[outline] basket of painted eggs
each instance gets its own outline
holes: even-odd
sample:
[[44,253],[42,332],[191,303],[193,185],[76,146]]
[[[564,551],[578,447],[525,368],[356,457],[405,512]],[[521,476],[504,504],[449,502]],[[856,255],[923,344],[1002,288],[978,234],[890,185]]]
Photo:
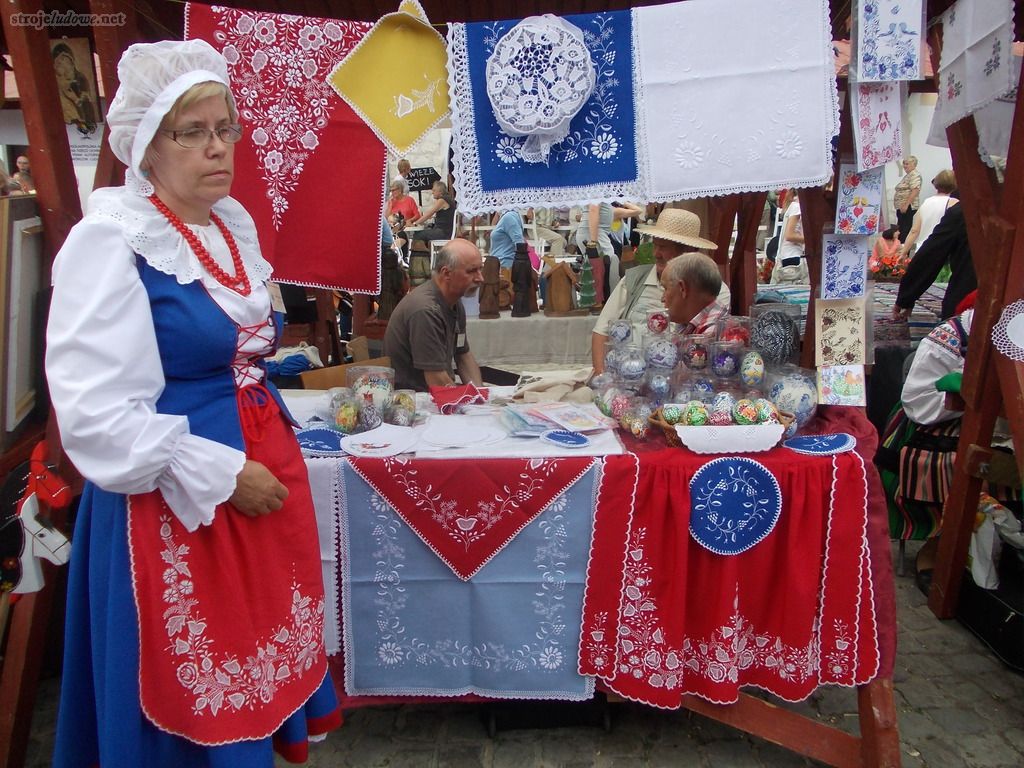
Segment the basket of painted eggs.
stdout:
[[694,400],[684,403],[668,403],[657,409],[650,417],[651,424],[663,430],[669,446],[684,446],[698,453],[739,453],[765,451],[775,446],[794,421],[794,415],[777,409],[773,403],[765,398],[739,398],[728,392],[718,392],[710,403]]

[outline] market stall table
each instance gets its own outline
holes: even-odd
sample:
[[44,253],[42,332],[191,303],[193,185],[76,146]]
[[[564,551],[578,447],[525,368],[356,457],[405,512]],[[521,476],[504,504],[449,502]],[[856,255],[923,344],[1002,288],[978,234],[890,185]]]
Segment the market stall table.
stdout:
[[[342,607],[342,615],[327,617],[336,681],[344,707],[442,697],[585,699],[597,688],[663,707],[686,706],[835,765],[858,764],[862,750],[867,764],[883,764],[897,747],[890,686],[895,652],[895,609],[884,500],[870,458],[876,443],[874,430],[858,409],[822,408],[807,432],[848,432],[857,438],[858,451],[836,456],[801,456],[785,448],[747,455],[773,476],[781,492],[782,511],[775,529],[753,548],[734,556],[715,555],[695,543],[687,529],[690,477],[716,457],[665,447],[660,436],[644,444],[627,440],[628,454],[601,458],[453,460],[328,458],[309,460],[324,557],[329,604]],[[791,700],[803,699],[822,683],[859,687],[862,741],[741,693],[750,684]],[[523,498],[523,526],[494,533],[481,554],[463,561],[478,544],[468,534],[498,524],[499,508],[510,498]],[[437,622],[438,605],[444,605],[445,622]]]

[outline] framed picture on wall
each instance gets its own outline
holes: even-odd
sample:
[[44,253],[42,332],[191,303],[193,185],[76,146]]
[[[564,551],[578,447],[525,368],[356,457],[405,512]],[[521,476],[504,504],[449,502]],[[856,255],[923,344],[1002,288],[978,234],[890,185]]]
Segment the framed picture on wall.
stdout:
[[51,53],[64,120],[69,126],[74,126],[81,135],[90,136],[97,133],[101,117],[92,53],[87,38],[64,38],[50,41]]
[[0,378],[0,425],[2,429],[0,448],[5,449],[17,436],[28,416],[46,401],[42,367],[44,334],[43,330],[44,304],[47,286],[47,270],[41,223],[35,197],[0,197],[0,322],[0,352],[3,362]]

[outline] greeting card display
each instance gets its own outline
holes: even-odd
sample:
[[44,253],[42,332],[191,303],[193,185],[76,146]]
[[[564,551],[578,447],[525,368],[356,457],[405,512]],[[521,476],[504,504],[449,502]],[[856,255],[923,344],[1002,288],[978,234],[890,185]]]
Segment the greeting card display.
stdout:
[[818,330],[816,356],[816,366],[825,366],[864,365],[866,356],[865,345],[866,312],[864,299],[821,300],[815,303],[815,317]]
[[863,365],[844,365],[840,366],[823,367],[818,369],[818,391],[820,403],[829,405],[866,406],[866,395],[865,372]]
[[822,280],[820,298],[825,299],[854,298],[865,295],[867,264],[869,256],[868,236],[825,235],[823,239]]

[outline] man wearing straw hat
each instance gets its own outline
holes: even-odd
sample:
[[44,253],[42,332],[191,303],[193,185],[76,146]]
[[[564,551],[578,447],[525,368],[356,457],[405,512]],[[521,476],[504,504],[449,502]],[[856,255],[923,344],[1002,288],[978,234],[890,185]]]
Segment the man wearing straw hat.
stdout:
[[[645,323],[648,311],[661,308],[663,291],[660,279],[666,264],[672,259],[690,249],[712,250],[717,247],[714,242],[700,237],[701,221],[696,214],[680,208],[664,208],[654,225],[638,225],[637,231],[653,236],[654,265],[647,267],[642,266],[629,269],[610,295],[603,308],[592,333],[592,362],[595,374],[603,372],[609,327],[612,321],[625,318],[635,325]],[[723,282],[719,302],[727,307],[729,302],[728,289]]]

